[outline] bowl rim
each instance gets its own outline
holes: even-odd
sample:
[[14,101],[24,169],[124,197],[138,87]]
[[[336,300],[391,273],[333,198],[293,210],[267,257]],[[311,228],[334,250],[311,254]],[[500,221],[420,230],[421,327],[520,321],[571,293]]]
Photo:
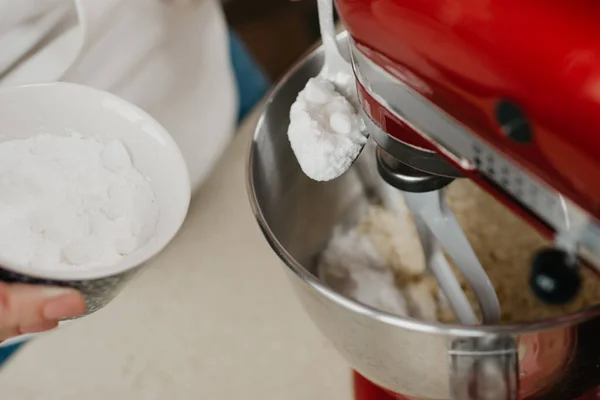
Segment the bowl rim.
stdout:
[[[432,334],[467,337],[479,337],[491,335],[518,335],[572,326],[576,325],[600,315],[600,305],[591,307],[558,317],[529,323],[521,323],[468,326],[456,324],[446,324],[438,322],[427,322],[405,317],[397,316],[368,306],[339,294],[322,283],[309,271],[292,257],[282,245],[270,228],[260,206],[254,184],[255,178],[253,168],[255,164],[255,153],[260,137],[266,129],[265,120],[271,106],[278,94],[289,80],[293,76],[305,65],[312,61],[323,52],[323,46],[318,44],[305,54],[279,81],[268,94],[254,132],[247,156],[246,165],[246,189],[252,211],[261,231],[270,246],[291,272],[310,288],[336,305],[381,323],[404,329]],[[348,40],[348,34],[346,30],[337,35],[338,42]]]
[[[6,260],[0,253],[0,268],[12,273],[19,274],[28,277],[65,282],[83,281],[108,278],[136,269],[155,257],[170,243],[180,230],[187,216],[191,200],[191,184],[186,163],[179,147],[173,138],[168,132],[156,119],[136,105],[124,99],[109,92],[89,86],[70,82],[56,81],[57,82],[36,83],[13,86],[0,89],[0,96],[32,88],[68,88],[86,92],[93,96],[107,98],[116,104],[140,116],[164,141],[166,148],[173,152],[176,160],[173,168],[180,169],[179,173],[184,174],[186,179],[182,180],[187,183],[181,187],[182,195],[185,200],[184,209],[179,220],[175,224],[176,228],[173,233],[165,242],[160,244],[148,252],[147,256],[136,262],[127,261],[128,257],[124,257],[122,261],[107,267],[72,269],[37,269],[21,266]],[[160,204],[159,206],[159,219],[160,217]]]

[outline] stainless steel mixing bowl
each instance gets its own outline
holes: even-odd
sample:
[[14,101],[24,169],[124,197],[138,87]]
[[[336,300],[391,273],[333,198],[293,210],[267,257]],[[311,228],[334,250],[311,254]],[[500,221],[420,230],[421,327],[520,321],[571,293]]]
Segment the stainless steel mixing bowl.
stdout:
[[[270,95],[256,130],[249,157],[247,179],[250,201],[258,223],[268,242],[287,267],[294,288],[305,309],[321,332],[329,339],[355,370],[385,389],[414,398],[431,399],[465,398],[492,399],[519,397],[573,399],[600,383],[600,310],[596,308],[558,319],[523,325],[472,327],[433,324],[393,316],[373,309],[341,296],[319,282],[314,271],[317,258],[326,245],[335,225],[351,221],[367,202],[365,186],[354,167],[339,179],[324,183],[312,181],[303,174],[293,154],[286,135],[290,106],[309,78],[319,73],[322,63],[322,48],[316,48],[286,75]],[[337,37],[344,49],[347,42],[344,33]]]

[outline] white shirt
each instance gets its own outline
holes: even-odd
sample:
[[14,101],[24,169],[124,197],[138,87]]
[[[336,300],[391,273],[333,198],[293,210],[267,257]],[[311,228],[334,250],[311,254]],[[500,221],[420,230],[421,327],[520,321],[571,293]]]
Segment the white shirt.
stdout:
[[[187,162],[194,190],[204,180],[226,147],[234,131],[237,112],[237,99],[233,74],[231,68],[226,24],[218,0],[0,0],[0,86],[59,80],[71,81],[109,91],[134,103],[156,118],[171,134],[180,147]],[[78,19],[75,12],[76,6],[80,7]],[[80,50],[83,37],[88,39]]]

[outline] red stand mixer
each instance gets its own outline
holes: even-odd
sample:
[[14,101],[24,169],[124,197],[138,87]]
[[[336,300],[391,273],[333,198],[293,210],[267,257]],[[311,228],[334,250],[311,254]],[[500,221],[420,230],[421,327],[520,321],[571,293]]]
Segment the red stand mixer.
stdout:
[[[545,270],[547,262],[576,273],[568,263],[584,254],[592,264],[599,249],[600,190],[597,183],[600,177],[600,65],[600,3],[590,1],[550,2],[546,1],[482,0],[407,1],[403,0],[336,0],[338,12],[351,37],[350,44],[359,95],[369,132],[383,150],[403,164],[387,181],[402,190],[412,190],[397,175],[437,177],[439,187],[448,183],[438,178],[465,176],[473,180],[546,234],[555,236],[556,247],[537,256],[533,268]],[[358,375],[355,380],[357,400],[394,398]]]
[[[592,0],[555,1],[481,0],[336,0],[337,11],[349,34],[340,40],[348,45],[367,131],[378,145],[378,168],[382,178],[394,187],[411,192],[438,190],[460,177],[471,179],[553,240],[554,246],[532,256],[530,285],[539,298],[554,304],[568,301],[579,287],[579,263],[600,269],[600,142],[595,131],[600,128],[600,3]],[[289,144],[282,137],[287,121],[282,116],[311,73],[314,77],[320,66],[308,65],[323,54],[311,55],[285,78],[272,94],[254,140],[249,163],[249,191],[254,212],[266,238],[290,270],[294,288],[314,322],[359,373],[355,373],[355,400],[430,399],[501,399],[534,398],[566,400],[599,398],[596,388],[600,386],[600,310],[594,309],[553,321],[521,326],[471,328],[438,326],[401,321],[340,298],[318,283],[308,266],[322,244],[315,238],[298,245],[296,237],[308,238],[317,226],[333,221],[338,209],[317,211],[304,204],[334,204],[344,182],[322,186],[306,180],[297,166],[290,164]],[[439,380],[428,375],[440,370]]]
[[[369,132],[380,147],[409,168],[430,176],[469,177],[548,235],[557,236],[558,249],[578,255],[585,251],[590,263],[599,252],[600,189],[596,188],[600,173],[600,141],[596,140],[600,119],[600,24],[600,4],[589,1],[562,2],[482,1],[461,0],[416,2],[399,0],[337,0],[338,11],[351,36],[350,45],[359,94]],[[562,262],[560,252],[554,251],[555,262]]]

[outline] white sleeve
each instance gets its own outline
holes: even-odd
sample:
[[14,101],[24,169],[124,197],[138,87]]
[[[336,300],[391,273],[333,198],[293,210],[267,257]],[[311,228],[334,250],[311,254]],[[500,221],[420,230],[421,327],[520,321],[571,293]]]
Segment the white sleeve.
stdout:
[[[220,0],[114,0],[118,6],[103,23],[103,32],[81,53],[74,56],[78,35],[75,29],[83,29],[76,22],[54,41],[35,53],[25,62],[3,79],[0,85],[10,85],[59,79],[107,90],[137,105],[155,117],[172,135],[185,157],[194,189],[204,181],[227,146],[235,130],[238,103],[236,86],[230,58],[227,26]],[[0,0],[0,17],[4,12],[1,7],[18,9],[23,13],[34,4],[54,4],[64,1],[73,3],[73,0]],[[58,77],[60,71],[70,65],[67,72]],[[86,0],[92,2],[103,2],[108,0]]]
[[230,57],[228,31],[220,0],[170,0],[166,1],[124,0],[124,5],[112,18],[111,33],[89,51],[69,79],[108,90],[136,104],[154,116],[171,134],[179,146],[187,163],[193,188],[197,189],[208,176],[228,144],[235,130],[238,104],[237,93]]
[[74,0],[0,0],[0,34],[13,27],[27,20],[38,16],[44,13],[62,3],[68,3]]

